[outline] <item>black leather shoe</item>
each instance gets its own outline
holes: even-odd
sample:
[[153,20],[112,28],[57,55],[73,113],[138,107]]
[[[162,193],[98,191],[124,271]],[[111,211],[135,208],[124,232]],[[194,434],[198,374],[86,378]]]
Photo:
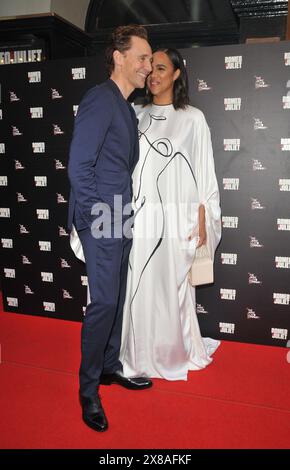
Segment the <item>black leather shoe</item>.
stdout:
[[115,373],[109,374],[102,374],[100,378],[100,384],[105,385],[117,384],[125,388],[133,390],[139,390],[149,388],[153,385],[151,380],[146,377],[134,377],[130,378],[124,377],[121,371],[116,371]]
[[83,420],[88,426],[96,431],[101,432],[106,431],[108,427],[108,422],[103,409],[100,399],[98,394],[94,397],[88,397],[80,396],[80,399],[82,407],[82,414]]

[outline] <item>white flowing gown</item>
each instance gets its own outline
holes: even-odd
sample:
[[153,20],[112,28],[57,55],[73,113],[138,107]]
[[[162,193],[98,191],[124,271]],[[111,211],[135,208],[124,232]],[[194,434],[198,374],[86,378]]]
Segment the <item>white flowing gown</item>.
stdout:
[[[188,273],[195,254],[198,232],[198,206],[204,203],[206,218],[207,245],[212,258],[221,236],[219,193],[215,172],[210,133],[203,112],[189,105],[185,110],[175,110],[172,105],[159,106],[150,105],[143,108],[135,107],[139,122],[140,158],[133,175],[133,207],[135,212],[133,246],[130,254],[126,300],[124,306],[122,340],[120,359],[123,364],[125,376],[145,375],[170,380],[187,380],[188,371],[204,368],[212,361],[211,356],[220,344],[217,340],[201,337],[195,306],[195,289],[188,283]],[[189,242],[188,237],[193,231],[197,235]]]

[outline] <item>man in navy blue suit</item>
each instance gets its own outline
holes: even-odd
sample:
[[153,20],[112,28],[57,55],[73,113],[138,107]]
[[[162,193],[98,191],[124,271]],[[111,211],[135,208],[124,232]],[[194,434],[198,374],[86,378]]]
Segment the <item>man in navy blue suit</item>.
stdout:
[[[119,360],[122,324],[122,313],[125,296],[129,252],[131,247],[131,237],[119,228],[128,225],[130,214],[128,210],[132,195],[132,173],[139,157],[139,147],[136,115],[127,99],[135,88],[143,88],[147,77],[151,70],[152,51],[147,41],[147,32],[142,26],[130,25],[117,28],[113,34],[106,56],[110,78],[100,85],[89,90],[81,101],[76,118],[70,153],[68,172],[71,185],[71,192],[69,206],[69,228],[75,227],[82,245],[86,265],[91,301],[87,306],[82,328],[81,342],[80,395],[84,422],[95,431],[105,431],[109,426],[98,394],[99,384],[109,385],[114,383],[133,390],[148,388],[153,384],[147,377],[127,378],[122,375],[122,365]],[[122,205],[116,209],[114,202],[115,196]],[[100,215],[103,208],[106,218],[96,217]]]

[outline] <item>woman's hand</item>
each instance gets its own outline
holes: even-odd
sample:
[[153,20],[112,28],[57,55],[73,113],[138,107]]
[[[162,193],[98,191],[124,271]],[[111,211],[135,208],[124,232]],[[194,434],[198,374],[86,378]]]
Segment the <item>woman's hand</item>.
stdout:
[[[197,248],[205,244],[206,242],[206,237],[205,218],[205,209],[204,205],[200,205],[199,208],[199,224],[198,241]],[[196,235],[196,233],[192,233],[189,238],[189,240],[192,240]]]
[[205,244],[206,242],[206,236],[205,217],[205,209],[204,205],[200,205],[199,208],[199,238],[197,246],[197,248]]

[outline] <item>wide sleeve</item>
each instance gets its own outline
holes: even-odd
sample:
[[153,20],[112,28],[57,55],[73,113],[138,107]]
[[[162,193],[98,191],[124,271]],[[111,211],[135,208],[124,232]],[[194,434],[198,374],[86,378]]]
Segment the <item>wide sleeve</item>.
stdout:
[[72,141],[71,141],[68,173],[73,193],[76,201],[82,213],[82,215],[90,226],[94,217],[90,214],[94,204],[99,201],[99,197],[96,185],[95,168],[102,146],[111,123],[113,114],[113,106],[111,94],[102,88],[96,87],[88,91],[79,106],[78,112],[76,117]]
[[215,251],[221,238],[221,216],[219,190],[216,176],[210,131],[203,113],[199,111],[195,124],[194,136],[193,153],[195,172],[197,184],[199,203],[205,205],[206,232],[207,234],[207,246],[211,257],[213,260]]

